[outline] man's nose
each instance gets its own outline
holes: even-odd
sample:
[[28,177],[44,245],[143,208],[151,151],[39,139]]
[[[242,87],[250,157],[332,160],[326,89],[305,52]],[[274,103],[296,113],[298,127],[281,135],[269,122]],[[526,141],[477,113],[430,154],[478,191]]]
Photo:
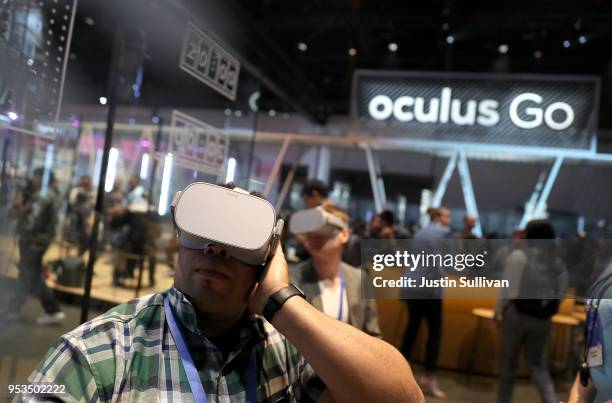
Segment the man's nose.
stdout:
[[227,251],[223,246],[217,244],[209,243],[205,248],[203,252],[205,253],[203,254],[208,254],[213,255],[227,259],[231,258],[230,254]]

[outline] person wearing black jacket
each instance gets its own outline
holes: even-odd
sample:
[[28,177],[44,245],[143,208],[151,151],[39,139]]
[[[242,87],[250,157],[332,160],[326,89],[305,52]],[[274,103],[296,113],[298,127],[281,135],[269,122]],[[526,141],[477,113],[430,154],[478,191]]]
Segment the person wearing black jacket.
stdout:
[[555,256],[553,241],[555,233],[551,224],[545,220],[533,220],[528,223],[525,230],[525,244],[513,251],[506,259],[503,277],[510,281],[510,288],[502,290],[495,307],[496,317],[500,322],[501,330],[500,374],[497,403],[508,403],[512,401],[513,387],[521,351],[524,348],[528,368],[532,379],[538,390],[542,403],[555,403],[559,401],[545,361],[546,352],[552,324],[551,317],[556,313],[567,288],[567,273],[563,261]]
[[47,325],[59,323],[65,319],[65,315],[61,310],[52,290],[47,287],[43,272],[43,257],[55,235],[57,220],[57,213],[59,202],[59,193],[56,187],[52,186],[54,179],[53,172],[48,172],[48,186],[46,190],[42,189],[44,173],[43,168],[36,168],[25,191],[21,201],[15,208],[18,218],[19,253],[20,257],[18,266],[19,274],[16,291],[9,303],[5,312],[0,316],[4,316],[6,320],[15,320],[19,318],[21,308],[24,304],[28,294],[37,296],[45,312],[37,320],[38,325]]

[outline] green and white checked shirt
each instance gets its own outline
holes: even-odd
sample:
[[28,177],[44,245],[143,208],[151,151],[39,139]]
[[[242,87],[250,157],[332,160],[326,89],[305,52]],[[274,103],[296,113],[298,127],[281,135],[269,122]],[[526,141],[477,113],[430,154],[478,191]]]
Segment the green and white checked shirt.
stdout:
[[[312,368],[292,345],[266,321],[258,316],[250,314],[243,317],[236,344],[226,357],[198,330],[195,308],[179,290],[172,288],[165,292],[142,297],[118,306],[62,336],[56,346],[49,351],[27,381],[32,384],[51,383],[55,385],[65,385],[66,394],[56,396],[61,400],[85,402],[100,401],[125,402],[190,402],[194,400],[187,377],[174,341],[167,325],[163,305],[163,297],[167,295],[184,330],[185,338],[210,402],[244,402],[245,396],[247,359],[253,351],[256,355],[258,384],[257,395],[258,402],[316,401],[325,387]],[[23,396],[15,400],[29,400],[32,396]]]

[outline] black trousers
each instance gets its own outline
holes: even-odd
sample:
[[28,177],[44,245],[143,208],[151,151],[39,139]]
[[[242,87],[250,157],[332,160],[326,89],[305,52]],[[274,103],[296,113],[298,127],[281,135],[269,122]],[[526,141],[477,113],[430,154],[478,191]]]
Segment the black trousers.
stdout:
[[409,313],[409,321],[402,345],[401,351],[405,358],[409,359],[412,348],[416,339],[420,324],[424,318],[427,322],[428,332],[425,365],[426,372],[431,373],[437,369],[437,364],[441,340],[442,330],[442,299],[412,299],[406,301]]
[[35,246],[25,242],[19,241],[20,258],[19,267],[19,282],[14,296],[8,305],[9,309],[19,312],[26,300],[28,294],[34,295],[38,297],[45,312],[49,314],[59,312],[60,308],[52,290],[47,287],[42,271],[42,260],[47,247]]

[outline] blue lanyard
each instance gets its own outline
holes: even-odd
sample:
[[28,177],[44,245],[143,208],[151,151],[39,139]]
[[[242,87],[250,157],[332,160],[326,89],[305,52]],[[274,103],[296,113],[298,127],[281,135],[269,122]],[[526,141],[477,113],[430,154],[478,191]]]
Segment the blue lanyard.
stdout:
[[585,328],[586,335],[585,336],[585,358],[589,347],[589,346],[594,337],[594,330],[597,324],[599,305],[605,293],[610,285],[608,281],[612,278],[612,274],[608,274],[600,280],[595,282],[591,287],[589,294],[592,297],[587,305],[587,322]]
[[[169,303],[167,295],[164,299],[164,308],[168,325],[173,338],[179,353],[188,379],[193,396],[196,403],[209,403],[205,392],[198,372],[196,368],[191,355],[186,345],[181,331],[177,325],[174,315]],[[249,357],[247,369],[246,386],[246,402],[251,403],[256,403],[256,398],[257,378],[255,355],[253,352]]]
[[337,320],[341,321],[342,320],[343,308],[343,304],[345,287],[344,274],[342,266],[340,268],[340,289],[341,287],[339,309]]

